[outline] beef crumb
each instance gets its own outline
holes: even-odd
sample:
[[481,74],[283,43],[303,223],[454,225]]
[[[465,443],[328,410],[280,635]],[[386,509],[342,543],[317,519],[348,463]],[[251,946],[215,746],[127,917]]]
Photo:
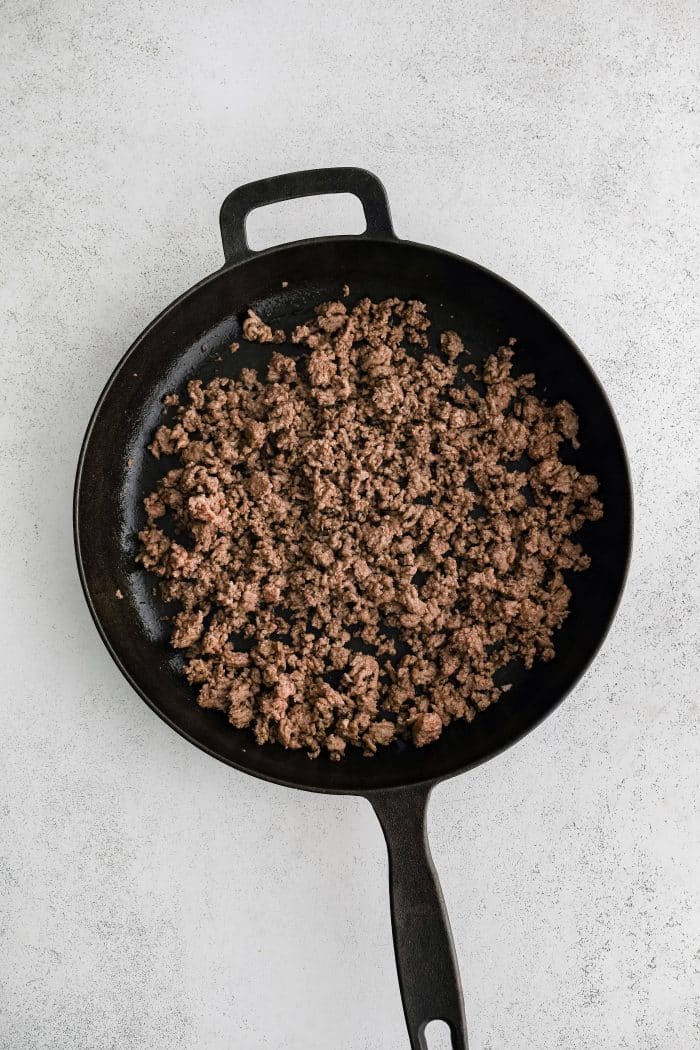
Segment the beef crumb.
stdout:
[[[139,562],[159,578],[164,601],[179,603],[170,643],[184,654],[184,676],[197,689],[199,705],[223,712],[234,727],[251,731],[259,745],[271,742],[340,760],[351,746],[370,756],[399,738],[420,748],[432,744],[452,721],[471,721],[510,688],[495,680],[514,660],[526,667],[554,658],[554,635],[567,616],[571,593],[564,573],[587,569],[590,559],[572,537],[584,523],[602,517],[597,480],[560,459],[562,444],[577,446],[578,419],[567,401],[550,406],[533,394],[534,375],[513,375],[514,339],[497,349],[481,366],[462,364],[463,342],[457,332],[442,332],[437,350],[428,348],[430,323],[424,303],[391,298],[377,303],[364,297],[351,308],[339,301],[320,304],[313,317],[290,332],[291,352],[273,351],[263,375],[245,367],[239,377],[189,381],[183,404],[172,394],[175,420],[156,429],[150,451],[177,459],[145,500],[146,524],[139,534]],[[242,328],[247,339],[276,344],[287,338],[250,310]]]
[[245,338],[250,341],[261,343],[279,343],[284,342],[286,337],[284,332],[281,328],[273,331],[271,327],[267,324],[250,308],[243,323],[243,333]]

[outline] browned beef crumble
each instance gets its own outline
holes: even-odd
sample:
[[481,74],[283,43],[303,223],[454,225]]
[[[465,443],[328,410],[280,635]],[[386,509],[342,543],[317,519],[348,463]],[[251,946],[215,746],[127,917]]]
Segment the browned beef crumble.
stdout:
[[278,329],[273,332],[272,328],[267,324],[250,308],[243,324],[243,335],[247,340],[263,343],[281,343],[285,341],[286,335],[282,329]]
[[[511,686],[495,684],[494,675],[516,659],[526,666],[554,657],[553,633],[567,617],[570,595],[563,571],[586,569],[590,561],[572,537],[585,521],[602,517],[596,479],[561,461],[558,451],[565,440],[577,447],[577,417],[567,401],[549,406],[532,393],[534,374],[512,376],[513,339],[486,360],[482,368],[467,363],[459,334],[443,332],[439,352],[428,351],[426,306],[416,301],[362,299],[351,310],[341,301],[322,304],[313,319],[291,331],[292,354],[273,353],[264,378],[244,367],[238,379],[191,380],[186,404],[172,396],[176,421],[158,428],[150,448],[154,456],[177,455],[179,462],[145,499],[147,526],[139,535],[141,564],[160,577],[164,600],[180,602],[170,642],[185,654],[184,674],[197,687],[200,706],[222,710],[235,727],[252,729],[259,745],[271,741],[340,759],[350,743],[370,755],[400,737],[420,747],[435,741],[451,720],[471,720]],[[276,343],[286,337],[250,311],[243,330],[248,340]],[[170,537],[161,519],[168,514],[177,538]]]

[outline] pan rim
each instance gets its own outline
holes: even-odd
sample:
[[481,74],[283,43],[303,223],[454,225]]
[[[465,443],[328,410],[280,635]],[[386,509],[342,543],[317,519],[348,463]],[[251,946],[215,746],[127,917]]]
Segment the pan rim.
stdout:
[[[508,750],[537,728],[559,708],[590,668],[605,642],[620,605],[626,586],[632,554],[634,527],[634,499],[629,459],[623,435],[609,398],[597,375],[578,346],[551,314],[530,296],[505,278],[486,267],[454,252],[397,237],[371,238],[364,235],[345,235],[302,239],[265,249],[234,263],[226,263],[187,289],[155,316],[130,345],[112,370],[91,413],[81,444],[73,490],[73,541],[80,583],[90,614],[105,647],[128,684],[156,715],[183,738],[208,755],[241,772],[267,782],[310,792],[371,798],[390,792],[423,788],[435,785],[478,767]],[[359,241],[366,245],[380,244],[418,250],[469,266],[515,293],[538,311],[562,337],[587,368],[614,425],[619,442],[625,482],[618,494],[626,506],[621,509],[626,527],[625,553],[617,593],[597,642],[584,663],[557,699],[520,731],[476,758],[469,760],[439,774],[414,777],[405,782],[386,786],[349,787],[333,785],[315,785],[253,769],[205,744],[167,715],[138,684],[115,650],[94,603],[83,558],[79,501],[84,468],[92,437],[103,406],[124,366],[156,327],[184,303],[225,272],[243,268],[251,262],[299,247]]]

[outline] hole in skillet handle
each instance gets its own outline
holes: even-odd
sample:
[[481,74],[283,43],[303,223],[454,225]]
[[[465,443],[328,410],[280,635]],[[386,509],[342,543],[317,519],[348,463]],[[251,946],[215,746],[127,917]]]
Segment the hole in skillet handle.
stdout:
[[230,193],[222,205],[219,217],[226,267],[235,265],[258,254],[251,249],[246,236],[246,219],[250,212],[257,208],[298,198],[326,194],[350,193],[359,199],[365,215],[366,230],[357,237],[368,239],[391,240],[396,239],[392,225],[387,197],[381,181],[371,173],[361,168],[343,167],[302,171],[268,178],[239,187]]
[[438,1020],[433,1020],[426,1025],[423,1036],[426,1046],[426,1050],[452,1050],[453,1047],[451,1031],[449,1026],[446,1022]]
[[299,198],[257,208],[249,214],[246,223],[246,234],[249,245],[254,252],[260,252],[272,247],[302,239],[332,237],[340,234],[360,236],[367,231],[363,208],[354,194],[338,193]]

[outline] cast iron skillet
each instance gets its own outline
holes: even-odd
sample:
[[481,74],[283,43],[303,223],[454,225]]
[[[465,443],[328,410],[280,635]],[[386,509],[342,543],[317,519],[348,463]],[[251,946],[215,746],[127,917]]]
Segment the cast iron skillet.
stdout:
[[[371,173],[350,167],[285,174],[236,189],[223,203],[220,220],[226,264],[175,301],[140,335],[113,372],[92,415],[80,457],[75,488],[74,523],[78,565],[87,602],[105,645],[133,688],[172,728],[211,755],[249,774],[295,788],[366,796],[376,811],[388,845],[393,933],[401,993],[412,1050],[425,1050],[424,1028],[431,1019],[443,1019],[450,1027],[454,1050],[467,1050],[467,1039],[459,975],[449,925],[426,837],[426,806],[433,785],[488,760],[529,732],[560,703],[590,662],[607,632],[623,587],[631,544],[631,489],[623,443],[606,396],[584,358],[562,329],[534,302],[503,279],[456,255],[396,238],[383,186]],[[354,752],[338,764],[274,746],[257,747],[246,732],[234,730],[221,713],[197,707],[192,691],[178,674],[178,658],[168,646],[164,607],[153,592],[152,581],[134,565],[135,533],[143,524],[142,498],[161,470],[145,449],[159,420],[163,394],[182,388],[188,378],[237,373],[243,365],[261,366],[272,348],[251,345],[232,356],[227,345],[241,338],[241,319],[249,305],[284,328],[308,315],[318,302],[338,298],[346,281],[351,286],[351,302],[360,296],[418,298],[428,302],[435,329],[456,328],[477,362],[513,334],[524,348],[516,359],[519,369],[536,371],[541,396],[570,400],[579,414],[581,447],[570,459],[583,471],[598,474],[606,513],[601,522],[587,525],[581,538],[592,559],[591,569],[568,580],[573,593],[570,615],[557,637],[557,658],[514,676],[510,694],[471,723],[451,726],[437,743],[419,751],[397,743],[369,760]],[[308,195],[341,192],[355,194],[363,205],[368,229],[360,235],[305,240],[253,253],[246,241],[245,218],[256,207]]]

